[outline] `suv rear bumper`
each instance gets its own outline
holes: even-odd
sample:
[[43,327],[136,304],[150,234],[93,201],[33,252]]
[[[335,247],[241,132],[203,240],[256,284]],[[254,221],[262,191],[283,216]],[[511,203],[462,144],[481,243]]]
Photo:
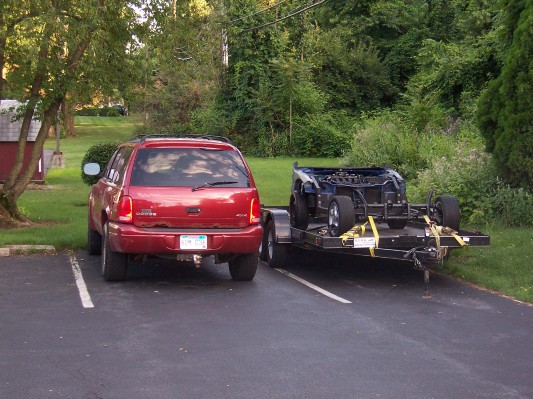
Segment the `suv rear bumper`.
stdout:
[[[263,231],[262,226],[256,225],[241,229],[214,229],[210,230],[198,229],[141,228],[128,224],[109,222],[109,243],[112,250],[116,252],[135,254],[171,254],[186,253],[205,254],[252,253],[258,251],[262,239]],[[180,249],[180,235],[207,235],[207,249]]]

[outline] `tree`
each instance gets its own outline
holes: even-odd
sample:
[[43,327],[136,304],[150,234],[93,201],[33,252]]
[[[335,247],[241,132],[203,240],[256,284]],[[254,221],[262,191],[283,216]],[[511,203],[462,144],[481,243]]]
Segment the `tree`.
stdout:
[[[118,66],[123,63],[126,45],[130,38],[130,26],[135,22],[135,14],[127,2],[120,0],[4,0],[0,6],[0,70],[4,71],[5,80],[0,89],[0,99],[7,94],[25,104],[19,109],[22,122],[15,161],[0,193],[0,215],[6,223],[24,220],[17,206],[17,201],[30,182],[40,156],[40,150],[46,139],[49,128],[54,122],[61,104],[67,93],[85,93],[103,89],[120,76]],[[30,123],[36,117],[42,122],[30,160],[24,169],[23,159]]]
[[508,13],[506,32],[513,32],[511,36],[503,36],[504,43],[510,43],[508,52],[501,73],[498,78],[490,82],[487,89],[480,98],[479,103],[478,123],[486,143],[487,150],[492,153],[500,170],[509,183],[526,188],[531,188],[533,184],[533,39],[532,33],[533,19],[533,1],[510,0],[506,2]]
[[194,0],[187,2],[180,2],[164,0],[152,0],[146,3],[142,11],[145,19],[140,36],[142,43],[136,50],[139,65],[142,65],[143,74],[136,87],[137,94],[136,109],[144,111],[147,131],[190,131],[190,123],[192,115],[195,111],[211,101],[218,90],[221,68],[219,57],[220,41],[220,30],[217,2],[208,3],[204,0]]

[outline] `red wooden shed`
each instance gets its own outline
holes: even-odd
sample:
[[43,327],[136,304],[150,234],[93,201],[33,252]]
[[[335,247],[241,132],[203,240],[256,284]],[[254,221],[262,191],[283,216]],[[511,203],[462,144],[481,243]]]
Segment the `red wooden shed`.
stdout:
[[[0,100],[0,182],[4,182],[15,161],[20,131],[22,120],[16,121],[12,120],[15,114],[17,107],[21,105],[18,101],[12,100]],[[31,123],[24,155],[24,166],[26,166],[29,162],[41,124],[39,121],[35,120]],[[41,155],[37,166],[31,181],[38,183],[44,183],[45,173],[45,167],[43,153],[43,149],[41,146],[40,151]]]

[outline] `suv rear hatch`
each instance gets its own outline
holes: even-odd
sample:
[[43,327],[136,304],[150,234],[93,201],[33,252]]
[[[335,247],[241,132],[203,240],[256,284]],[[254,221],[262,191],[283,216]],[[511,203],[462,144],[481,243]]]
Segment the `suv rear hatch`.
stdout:
[[134,225],[141,227],[198,228],[243,228],[249,225],[253,206],[259,207],[258,194],[248,170],[239,152],[230,147],[208,147],[200,148],[176,146],[163,148],[157,147],[141,148],[137,151],[131,172],[128,194],[132,199]]

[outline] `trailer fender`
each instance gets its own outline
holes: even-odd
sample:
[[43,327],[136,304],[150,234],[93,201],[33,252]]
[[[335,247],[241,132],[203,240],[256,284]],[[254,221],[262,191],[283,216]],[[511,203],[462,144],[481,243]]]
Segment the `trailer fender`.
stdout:
[[280,209],[270,209],[266,210],[263,210],[262,220],[262,224],[264,228],[265,228],[269,221],[273,220],[275,228],[275,242],[278,243],[288,244],[292,243],[291,229],[290,224],[289,214],[286,210]]

